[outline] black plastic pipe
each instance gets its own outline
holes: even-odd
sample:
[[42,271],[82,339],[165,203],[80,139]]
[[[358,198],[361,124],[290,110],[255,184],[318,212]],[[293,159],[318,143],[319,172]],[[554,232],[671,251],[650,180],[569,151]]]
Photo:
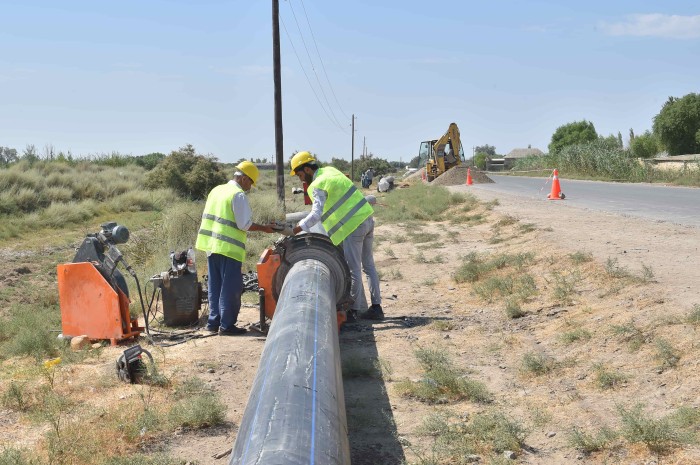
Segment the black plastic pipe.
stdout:
[[350,459],[337,327],[335,285],[328,267],[317,259],[304,259],[295,263],[286,275],[261,357],[259,366],[231,455],[230,465],[295,465],[299,464],[318,465],[350,465]]

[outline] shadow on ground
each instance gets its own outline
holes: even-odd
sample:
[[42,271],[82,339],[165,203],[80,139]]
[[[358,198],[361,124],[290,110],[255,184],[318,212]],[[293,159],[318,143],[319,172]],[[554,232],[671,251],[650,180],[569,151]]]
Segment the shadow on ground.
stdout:
[[340,337],[341,356],[344,362],[360,360],[366,369],[361,369],[350,372],[344,371],[344,388],[351,455],[352,465],[398,465],[406,462],[402,447],[399,442],[392,410],[380,370],[372,369],[379,358],[374,336],[375,329],[371,324],[363,322],[343,328]]

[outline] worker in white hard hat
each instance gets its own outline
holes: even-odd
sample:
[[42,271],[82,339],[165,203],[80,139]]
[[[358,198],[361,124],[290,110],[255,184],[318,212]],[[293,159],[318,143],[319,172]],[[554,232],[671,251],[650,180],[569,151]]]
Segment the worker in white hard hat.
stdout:
[[209,315],[206,330],[221,335],[236,335],[245,333],[247,329],[236,326],[241,304],[241,295],[243,291],[242,265],[245,260],[245,248],[248,231],[259,231],[267,233],[274,233],[273,224],[261,225],[253,222],[252,213],[246,194],[257,182],[259,175],[258,168],[251,161],[242,161],[237,166],[232,179],[228,183],[217,186],[208,195],[195,247],[207,253],[208,259],[208,291]]
[[303,231],[309,232],[310,228],[320,221],[332,243],[343,248],[344,255],[349,266],[351,277],[351,287],[350,296],[353,301],[347,320],[352,322],[356,315],[370,319],[383,319],[383,314],[378,303],[366,312],[360,313],[367,308],[361,275],[363,242],[368,231],[373,228],[373,208],[348,177],[332,166],[320,167],[315,157],[310,152],[305,151],[295,154],[292,158],[290,175],[298,177],[302,183],[308,183],[308,193],[312,200],[312,211],[293,228],[292,233],[297,234]]

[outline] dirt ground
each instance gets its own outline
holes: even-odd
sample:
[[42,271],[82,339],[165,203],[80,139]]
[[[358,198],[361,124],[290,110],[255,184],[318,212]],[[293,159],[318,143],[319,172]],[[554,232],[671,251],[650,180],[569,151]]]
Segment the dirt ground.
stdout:
[[[433,439],[416,433],[421,421],[431,413],[448,411],[460,415],[499,410],[528,428],[526,446],[513,463],[534,464],[606,463],[635,464],[667,463],[700,464],[700,447],[680,447],[661,457],[634,443],[588,455],[578,452],[568,442],[567,433],[574,427],[592,430],[602,426],[619,427],[618,405],[629,407],[641,402],[655,418],[669,413],[681,406],[700,407],[697,394],[699,387],[697,328],[682,320],[700,300],[700,229],[574,208],[566,203],[518,198],[479,190],[478,186],[451,186],[452,190],[472,193],[485,202],[499,199],[493,210],[482,210],[486,220],[479,224],[428,223],[421,229],[436,238],[434,242],[396,241],[397,237],[415,230],[415,226],[377,223],[375,259],[382,276],[382,295],[386,321],[372,323],[364,322],[342,329],[340,338],[342,357],[378,358],[392,369],[384,379],[352,378],[344,384],[353,465],[416,463],[430,455]],[[228,463],[227,450],[232,448],[265,340],[251,332],[242,337],[211,337],[153,352],[168,374],[200,377],[220,394],[227,407],[225,426],[197,431],[178,431],[157,447],[170,455],[204,465]],[[450,277],[469,251],[484,254],[532,252],[535,258],[528,271],[535,277],[539,294],[522,305],[527,316],[511,320],[505,315],[503,301],[484,302],[469,283],[458,284]],[[487,405],[464,401],[431,406],[397,394],[395,384],[402,379],[416,380],[422,374],[413,352],[418,347],[443,348],[470,377],[485,383],[495,400]],[[99,377],[112,375],[114,361],[124,348],[106,348],[97,362],[73,372],[75,384],[82,378],[87,393],[100,389]],[[22,444],[30,447],[40,434],[21,424],[10,411],[0,411],[0,445]],[[560,367],[545,376],[528,376],[520,370],[523,353],[541,352],[560,362]],[[562,304],[552,297],[553,274],[574,272],[581,274],[571,303]],[[648,339],[639,350],[632,351],[610,331],[610,326],[634,322]],[[593,381],[596,363],[624,372],[627,380],[617,389],[600,391]],[[622,285],[605,274],[605,263],[610,259],[637,276],[645,268],[653,270],[653,279]],[[671,342],[681,357],[676,367],[660,370],[651,341],[661,337]],[[135,389],[127,385],[109,392],[111,402],[139,403]],[[573,343],[563,343],[561,335],[571,328],[585,328],[591,338]],[[257,308],[250,303],[243,308],[239,320],[244,325],[256,322]],[[568,257],[577,252],[590,253],[595,259],[578,267]],[[450,322],[451,330],[440,330],[434,322]],[[494,230],[500,218],[515,218]],[[7,262],[17,269],[23,257]],[[86,395],[86,402],[107,402]]]

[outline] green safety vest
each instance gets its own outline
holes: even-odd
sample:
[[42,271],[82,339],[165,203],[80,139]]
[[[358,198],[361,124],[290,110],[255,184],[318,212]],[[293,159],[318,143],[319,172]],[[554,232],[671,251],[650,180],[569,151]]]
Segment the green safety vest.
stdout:
[[348,236],[364,221],[375,212],[362,194],[346,176],[334,167],[328,166],[318,170],[314,179],[308,188],[309,196],[313,199],[313,188],[319,189],[328,193],[321,218],[322,224],[333,244],[337,246]]
[[197,237],[195,248],[200,250],[223,255],[241,262],[245,262],[246,231],[238,229],[232,207],[232,202],[235,195],[243,190],[234,183],[227,183],[216,187],[209,193],[202,217],[202,222]]

